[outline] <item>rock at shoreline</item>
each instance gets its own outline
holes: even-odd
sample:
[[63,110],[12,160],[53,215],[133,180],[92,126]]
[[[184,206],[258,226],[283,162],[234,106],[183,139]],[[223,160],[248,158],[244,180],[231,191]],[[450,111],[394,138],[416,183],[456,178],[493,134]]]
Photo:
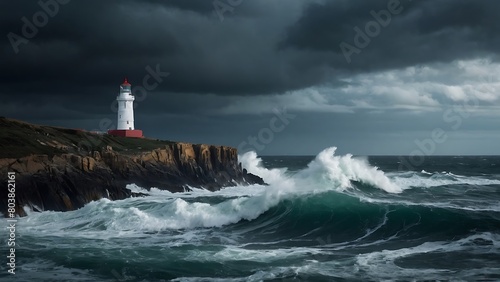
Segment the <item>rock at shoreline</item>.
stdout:
[[[146,139],[126,138],[95,134],[86,131],[35,125],[8,119],[0,118],[0,165],[1,181],[7,184],[7,172],[16,172],[16,212],[22,216],[26,215],[21,207],[28,206],[34,210],[68,211],[77,209],[92,201],[104,198],[116,200],[134,196],[132,192],[124,187],[128,184],[135,183],[141,187],[148,188],[154,187],[174,192],[184,191],[187,186],[204,188],[213,191],[225,187],[240,184],[264,184],[262,178],[246,172],[238,162],[236,149],[231,147],[183,143]],[[0,212],[7,215],[7,188],[0,191]]]

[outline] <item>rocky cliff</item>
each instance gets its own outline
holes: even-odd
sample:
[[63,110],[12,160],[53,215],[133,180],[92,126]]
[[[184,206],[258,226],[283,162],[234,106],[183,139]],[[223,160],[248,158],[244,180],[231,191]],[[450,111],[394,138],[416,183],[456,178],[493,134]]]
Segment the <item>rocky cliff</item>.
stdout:
[[[2,118],[0,122],[1,129],[0,138],[0,179],[7,187],[7,172],[16,172],[16,210],[19,215],[24,215],[23,207],[27,206],[35,210],[44,210],[65,211],[77,209],[91,201],[106,198],[114,200],[135,196],[130,190],[126,189],[126,185],[133,183],[145,188],[155,187],[175,192],[183,191],[190,186],[214,190],[238,184],[264,183],[260,177],[247,173],[238,162],[236,149],[231,147],[183,143],[146,139],[135,139],[95,134],[84,131],[33,125]],[[0,210],[5,216],[7,209],[7,188],[0,191]]]

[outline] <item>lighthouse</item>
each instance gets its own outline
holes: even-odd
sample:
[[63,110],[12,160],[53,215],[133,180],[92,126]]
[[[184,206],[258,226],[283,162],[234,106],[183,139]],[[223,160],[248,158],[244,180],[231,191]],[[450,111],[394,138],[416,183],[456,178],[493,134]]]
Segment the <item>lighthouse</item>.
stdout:
[[142,130],[136,130],[134,124],[134,102],[135,98],[132,93],[131,89],[131,85],[125,77],[124,82],[120,86],[120,90],[119,94],[116,99],[118,108],[117,117],[117,130],[109,130],[108,134],[116,136],[143,138]]
[[135,98],[132,94],[131,89],[131,85],[125,77],[124,82],[120,86],[120,92],[117,98],[118,107],[118,111],[117,130],[134,130],[134,119],[133,106],[133,102]]

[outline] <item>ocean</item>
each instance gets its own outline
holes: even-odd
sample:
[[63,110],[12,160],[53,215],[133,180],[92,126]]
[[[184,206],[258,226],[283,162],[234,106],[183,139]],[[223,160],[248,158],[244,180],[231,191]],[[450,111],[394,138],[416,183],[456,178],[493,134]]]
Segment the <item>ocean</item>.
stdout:
[[[183,193],[172,193],[154,188],[148,191],[133,184],[127,188],[148,196],[115,201],[104,199],[90,203],[79,210],[68,212],[28,212],[29,216],[18,219],[16,231],[16,275],[7,274],[6,263],[2,263],[1,281],[393,281],[496,281],[500,280],[500,157],[466,156],[429,156],[418,160],[418,165],[408,165],[408,158],[383,156],[359,157],[348,155],[335,155],[335,148],[329,148],[314,156],[297,157],[293,156],[259,157],[253,151],[240,156],[240,161],[249,171],[262,177],[269,185],[236,186],[213,192],[194,187],[189,188]],[[2,237],[7,247],[6,220],[1,220]]]

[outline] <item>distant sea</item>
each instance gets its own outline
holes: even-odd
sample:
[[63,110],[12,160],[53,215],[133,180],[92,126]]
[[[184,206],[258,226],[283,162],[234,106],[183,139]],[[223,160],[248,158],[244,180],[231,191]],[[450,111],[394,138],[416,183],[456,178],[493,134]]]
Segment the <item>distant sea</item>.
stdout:
[[[83,208],[72,212],[33,212],[18,221],[16,253],[17,267],[15,276],[9,275],[4,262],[0,276],[1,281],[299,281],[427,281],[440,280],[463,281],[500,281],[500,157],[466,156],[427,157],[417,166],[406,166],[402,157],[369,157],[337,156],[333,147],[314,156],[296,157],[289,156],[259,157],[253,152],[240,156],[243,166],[253,173],[262,176],[269,185],[237,186],[213,192],[194,187],[189,188],[183,193],[172,193],[155,189],[148,190],[129,184],[128,189],[145,193],[145,197],[114,201],[104,199],[90,203]],[[2,219],[0,235],[7,247],[6,221]]]

